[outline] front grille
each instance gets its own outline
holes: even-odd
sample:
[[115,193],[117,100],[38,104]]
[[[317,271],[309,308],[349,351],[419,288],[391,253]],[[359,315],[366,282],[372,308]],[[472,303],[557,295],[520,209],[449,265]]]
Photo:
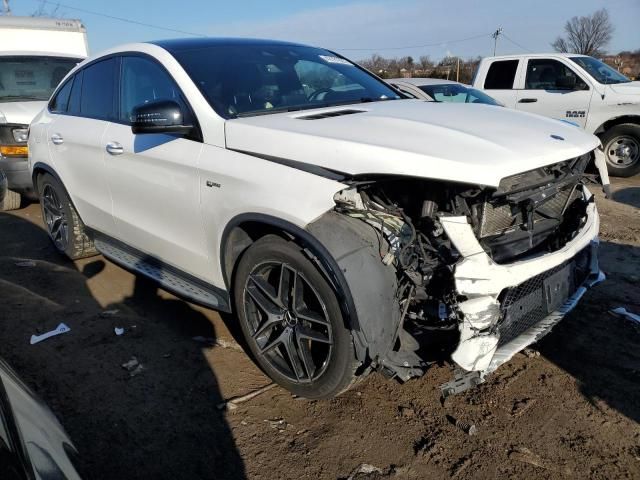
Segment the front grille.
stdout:
[[[494,205],[488,202],[483,203],[479,232],[479,238],[484,238],[505,233],[510,230],[519,227],[524,227],[525,219],[522,209],[514,208],[510,204]],[[560,218],[567,204],[580,197],[580,191],[570,186],[556,194],[539,207],[534,214],[534,225],[539,222],[547,218]]]
[[502,318],[498,326],[498,332],[500,336],[498,347],[507,343],[538,323],[559,306],[557,305],[550,305],[544,290],[545,281],[559,275],[563,276],[565,272],[569,275],[565,294],[559,299],[563,304],[585,280],[589,272],[590,252],[589,248],[585,248],[573,258],[514,287],[509,288],[502,292],[500,301]]

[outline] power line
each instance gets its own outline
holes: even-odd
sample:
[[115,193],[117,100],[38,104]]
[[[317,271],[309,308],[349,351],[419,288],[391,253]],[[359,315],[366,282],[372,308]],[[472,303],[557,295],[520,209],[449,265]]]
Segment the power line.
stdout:
[[509,42],[523,50],[527,52],[532,53],[532,50],[529,49],[516,42],[510,38],[510,37],[503,33],[502,34]]
[[204,34],[181,30],[169,28],[157,25],[150,24],[129,19],[106,14],[81,8],[71,6],[54,1],[44,0],[40,0],[42,3],[54,6],[58,6],[63,8],[80,12],[87,14],[93,15],[137,25],[166,31],[194,36],[207,37]]
[[445,41],[441,41],[433,43],[420,45],[406,46],[381,47],[377,48],[335,48],[335,50],[346,51],[373,51],[396,50],[400,50],[422,48],[438,46],[445,44],[459,43],[480,38],[490,37],[490,34],[481,34],[461,39]]

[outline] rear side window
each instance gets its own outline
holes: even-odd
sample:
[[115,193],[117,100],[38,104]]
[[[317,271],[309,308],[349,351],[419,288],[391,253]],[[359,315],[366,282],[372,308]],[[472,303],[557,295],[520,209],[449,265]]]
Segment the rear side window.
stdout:
[[485,81],[484,86],[485,89],[512,89],[513,87],[519,60],[505,60],[503,61],[494,61],[489,68]]
[[51,101],[49,106],[50,110],[54,113],[66,113],[73,83],[73,78],[70,78],[64,85],[57,93]]
[[80,103],[80,112],[83,117],[87,117],[99,119],[112,119],[114,107],[114,83],[115,63],[115,59],[108,59],[91,65],[83,69],[83,74],[82,89]]

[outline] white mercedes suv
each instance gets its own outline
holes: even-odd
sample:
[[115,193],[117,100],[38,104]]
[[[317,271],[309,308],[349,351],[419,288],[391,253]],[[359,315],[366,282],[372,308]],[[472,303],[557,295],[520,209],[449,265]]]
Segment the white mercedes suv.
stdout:
[[59,250],[73,259],[100,253],[114,262],[157,281],[164,288],[192,301],[226,312],[234,312],[257,364],[275,381],[296,394],[313,399],[335,396],[373,369],[403,380],[423,374],[436,352],[446,351],[457,366],[456,378],[441,387],[446,396],[474,385],[520,350],[540,338],[570,310],[589,287],[601,279],[596,252],[599,221],[593,197],[584,184],[597,177],[585,172],[593,161],[604,179],[598,139],[572,126],[538,116],[489,106],[427,102],[407,98],[362,68],[331,51],[285,42],[232,39],[198,39],[124,45],[87,60],[68,74],[29,129],[30,167],[51,239]]

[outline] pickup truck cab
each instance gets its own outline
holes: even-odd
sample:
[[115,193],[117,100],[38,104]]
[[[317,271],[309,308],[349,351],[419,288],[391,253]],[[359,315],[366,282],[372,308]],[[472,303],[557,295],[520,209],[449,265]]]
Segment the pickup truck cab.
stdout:
[[610,174],[625,177],[631,176],[640,171],[640,82],[632,81],[614,69],[595,58],[583,55],[562,53],[550,53],[489,57],[482,59],[473,81],[473,87],[482,89],[508,107],[572,122],[589,132],[596,134],[601,140]]

